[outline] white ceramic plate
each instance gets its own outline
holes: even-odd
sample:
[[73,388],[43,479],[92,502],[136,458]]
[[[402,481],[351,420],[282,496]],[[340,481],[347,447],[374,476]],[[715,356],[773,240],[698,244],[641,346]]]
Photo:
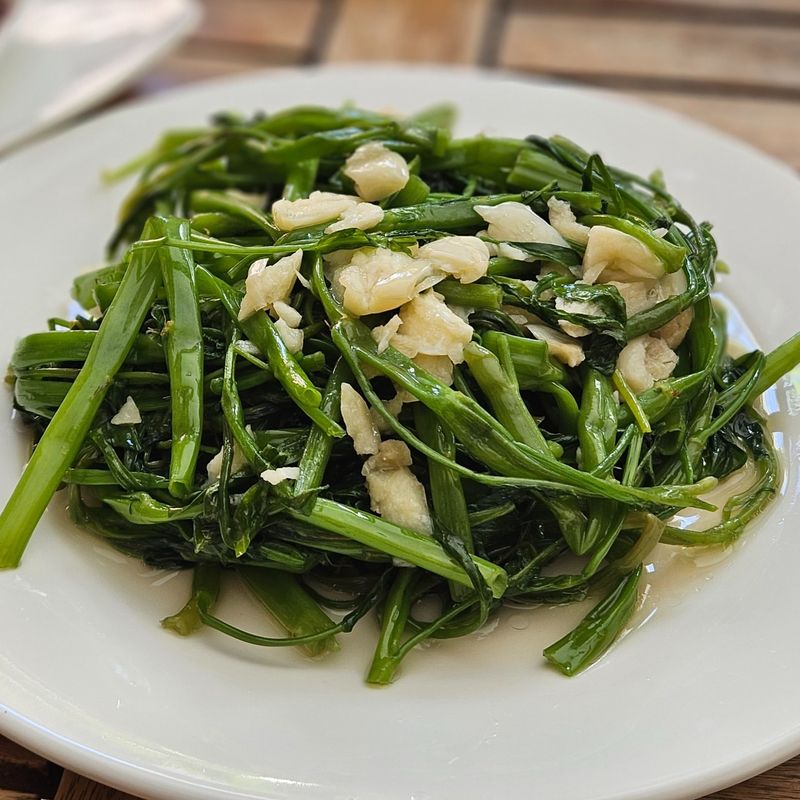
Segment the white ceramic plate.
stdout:
[[199,10],[194,0],[14,0],[7,19],[0,31],[0,153],[112,96],[187,34],[199,20]]
[[[342,653],[316,664],[290,652],[257,650],[208,631],[184,641],[159,629],[158,620],[182,604],[190,577],[155,572],[123,558],[67,524],[58,498],[40,525],[19,570],[0,574],[0,732],[74,769],[147,798],[285,798],[293,800],[475,800],[496,797],[560,800],[670,800],[696,797],[759,772],[800,751],[800,638],[796,634],[800,397],[787,378],[770,398],[770,423],[786,461],[785,491],[728,557],[713,566],[681,556],[657,566],[637,626],[601,663],[571,681],[545,667],[541,649],[566,631],[582,612],[574,607],[510,614],[490,633],[413,652],[395,686],[377,691],[362,684],[375,633],[368,621],[346,640]],[[16,335],[39,329],[46,317],[63,311],[72,275],[99,260],[122,191],[102,188],[97,173],[138,153],[166,126],[195,124],[217,109],[277,109],[298,102],[336,103],[349,98],[369,107],[410,111],[445,99],[461,106],[460,132],[565,134],[638,173],[662,166],[672,189],[698,216],[714,219],[723,254],[734,269],[725,286],[766,348],[797,329],[796,258],[800,184],[789,170],[734,141],[673,115],[586,90],[518,83],[476,73],[373,66],[301,72],[276,72],[207,85],[120,110],[39,144],[0,164],[0,239],[3,243],[5,309],[0,317],[0,360],[8,358]],[[24,460],[24,438],[6,414],[0,429],[0,494],[7,496]],[[228,597],[220,613],[263,628],[261,616],[240,597]]]

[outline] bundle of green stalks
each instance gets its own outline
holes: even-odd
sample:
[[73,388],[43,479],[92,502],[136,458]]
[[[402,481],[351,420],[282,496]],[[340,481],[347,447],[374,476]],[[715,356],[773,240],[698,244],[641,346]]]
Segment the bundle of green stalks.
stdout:
[[[601,657],[625,627],[636,606],[643,567],[655,545],[702,546],[730,544],[775,495],[780,467],[754,401],[800,359],[798,335],[771,352],[728,356],[724,319],[709,297],[718,253],[708,223],[697,224],[656,175],[648,180],[618,169],[563,138],[452,138],[450,109],[438,108],[404,120],[361,110],[302,107],[249,119],[219,114],[207,129],[167,132],[152,150],[110,178],[140,173],[111,239],[109,265],[75,280],[74,297],[87,312],[19,340],[11,364],[16,407],[35,434],[34,452],[0,519],[0,568],[16,567],[42,513],[57,489],[65,490],[74,523],[151,566],[194,569],[191,598],[165,625],[183,635],[206,626],[258,646],[299,646],[315,657],[336,649],[338,639],[374,610],[380,630],[367,681],[392,682],[403,658],[423,640],[469,636],[508,604],[534,606],[597,599],[582,623],[543,653],[556,668],[571,676]],[[273,639],[242,630],[213,611],[222,585],[240,579],[287,634]],[[683,508],[710,508],[701,497],[725,477],[747,467],[753,475],[746,489],[725,500],[720,522],[701,532],[670,523]]]

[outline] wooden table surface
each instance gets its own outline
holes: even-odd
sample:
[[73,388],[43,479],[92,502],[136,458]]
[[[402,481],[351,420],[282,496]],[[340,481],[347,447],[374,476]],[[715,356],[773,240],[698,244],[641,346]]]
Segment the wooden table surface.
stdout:
[[[797,168],[800,164],[800,0],[204,0],[205,18],[193,36],[146,74],[124,98],[153,94],[175,85],[267,67],[364,60],[417,61],[495,66],[525,74],[553,76],[613,89],[678,111],[735,135]],[[130,796],[74,774],[0,737],[0,800],[133,800]],[[714,800],[800,800],[800,756],[763,775],[713,795]]]

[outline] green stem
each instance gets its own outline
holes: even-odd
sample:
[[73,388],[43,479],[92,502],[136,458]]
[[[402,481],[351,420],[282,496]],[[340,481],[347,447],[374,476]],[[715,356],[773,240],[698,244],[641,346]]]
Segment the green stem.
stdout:
[[[302,587],[294,576],[284,572],[253,567],[242,567],[238,571],[248,588],[259,602],[292,637],[301,637],[315,634],[329,630],[334,623],[320,608],[312,598]],[[338,650],[338,644],[333,636],[312,641],[303,647],[309,655],[315,657]]]
[[386,685],[392,682],[400,662],[397,653],[401,645],[411,607],[413,596],[413,585],[416,575],[415,570],[405,568],[397,570],[397,574],[386,599],[381,620],[380,633],[366,680],[369,684]]
[[201,562],[194,567],[193,578],[190,598],[182,609],[175,614],[161,620],[162,627],[169,629],[182,636],[187,636],[199,629],[203,624],[200,615],[201,610],[208,612],[212,609],[219,595],[222,571],[220,565],[208,562]]
[[[161,276],[156,253],[143,251],[132,257],[117,295],[106,313],[81,371],[46,429],[0,517],[0,568],[12,568],[17,566],[36,525],[58,486],[66,470],[73,462],[113,379],[134,343],[141,326],[161,283]],[[145,235],[153,235],[153,222],[145,225]]]
[[557,642],[545,649],[544,656],[565,675],[572,676],[594,663],[612,644],[622,631],[634,610],[637,598],[637,591],[642,569],[640,564],[634,571],[624,577],[609,595],[586,615],[576,628]]
[[[193,489],[197,461],[200,450],[203,422],[203,388],[204,358],[202,330],[194,273],[195,265],[190,250],[164,247],[159,252],[163,280],[167,295],[170,315],[165,334],[165,350],[170,379],[172,443],[169,478],[171,494],[177,498],[186,497]],[[186,240],[190,237],[189,224],[183,220],[171,218],[162,223],[166,235]]]
[[[285,510],[290,517],[330,532],[336,533],[394,557],[415,565],[467,587],[473,586],[466,573],[450,559],[439,544],[431,538],[400,527],[369,513],[323,498],[318,498],[312,510],[307,514],[294,509]],[[502,568],[478,557],[472,558],[496,598],[502,597],[506,587],[507,575]]]

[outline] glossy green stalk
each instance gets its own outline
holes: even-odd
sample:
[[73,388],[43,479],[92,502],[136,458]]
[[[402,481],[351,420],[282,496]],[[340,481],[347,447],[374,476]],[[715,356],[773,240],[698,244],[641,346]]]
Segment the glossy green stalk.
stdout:
[[[105,315],[99,331],[93,342],[82,369],[44,433],[0,517],[0,568],[12,568],[17,566],[34,529],[68,467],[72,464],[113,379],[134,343],[143,321],[152,304],[161,282],[161,275],[156,252],[141,252],[132,257],[115,300]],[[145,228],[145,235],[152,236],[154,232],[152,221]]]
[[[450,559],[439,544],[432,538],[395,525],[372,514],[323,498],[318,498],[311,511],[306,514],[294,509],[287,509],[287,514],[295,519],[343,536],[434,573],[465,586],[472,586],[465,572]],[[472,557],[495,597],[500,598],[506,589],[507,576],[502,568],[478,557]]]
[[264,471],[272,466],[268,460],[263,457],[253,436],[245,424],[244,409],[242,405],[235,376],[235,370],[236,348],[233,342],[228,348],[226,352],[221,400],[222,410],[231,434],[242,451],[249,464],[257,471]]
[[767,354],[763,368],[756,384],[752,389],[748,397],[748,402],[752,403],[759,396],[778,381],[780,377],[790,372],[800,364],[800,333],[797,333]]
[[544,657],[566,676],[572,676],[594,663],[613,643],[623,630],[635,608],[639,580],[643,569],[640,564],[634,571],[624,577],[607,597],[588,613],[575,629],[558,641],[544,650]]
[[413,586],[417,571],[406,568],[397,570],[395,579],[386,598],[381,618],[381,628],[371,664],[366,679],[369,684],[388,685],[394,678],[400,661],[397,656],[407,624],[413,598]]
[[475,283],[463,284],[457,281],[448,279],[436,284],[435,291],[443,296],[447,304],[473,309],[487,308],[492,309],[499,309],[502,303],[502,290],[497,285]]
[[292,201],[308,197],[315,186],[319,164],[319,159],[310,159],[299,161],[289,166],[282,196],[286,200]]
[[[293,575],[277,570],[270,570],[254,567],[240,567],[238,572],[253,595],[286,631],[290,637],[301,637],[320,633],[330,629],[334,623],[320,608],[312,598],[302,587]],[[339,646],[334,636],[318,639],[303,646],[308,655],[316,657],[338,650]]]
[[542,454],[551,454],[548,444],[521,398],[515,376],[506,372],[497,357],[490,351],[471,341],[464,349],[464,358],[472,374],[487,398],[500,423],[506,428],[516,441],[523,442]]
[[[630,387],[621,372],[617,368],[614,372],[612,377],[614,385],[618,392],[621,399],[630,411],[631,415],[642,433],[650,433],[652,429],[647,413],[636,395]],[[614,414],[616,417],[616,410]]]
[[[577,430],[581,451],[582,469],[593,473],[614,448],[617,430],[616,415],[617,404],[614,399],[611,381],[595,369],[588,368],[585,374]],[[618,503],[598,498],[588,501],[588,523],[574,550],[579,555],[585,555],[612,527],[618,529],[621,514]]]
[[[199,190],[192,193],[191,205],[194,212],[219,212],[245,221],[252,226],[265,232],[273,242],[283,234],[263,212],[242,198],[231,194],[221,192],[205,190]],[[171,238],[175,236],[173,232],[167,230],[166,235]],[[175,237],[184,239],[188,241],[188,237]]]
[[202,627],[201,610],[207,612],[212,610],[217,600],[220,588],[222,570],[219,564],[205,562],[201,562],[194,567],[190,598],[182,609],[175,614],[161,620],[162,627],[169,629],[182,636],[190,635]]
[[[435,517],[444,529],[456,535],[464,544],[469,552],[474,552],[470,519],[460,476],[452,470],[433,460],[429,460],[428,464],[431,500]],[[421,439],[431,447],[454,461],[456,454],[455,438],[450,430],[446,428],[435,414],[421,404],[415,404],[415,425]]]
[[[476,460],[504,476],[560,482],[582,489],[586,493],[634,504],[709,506],[696,498],[698,494],[711,488],[715,481],[689,486],[660,486],[643,489],[621,486],[614,482],[597,478],[514,441],[510,433],[472,399],[448,387],[417,366],[406,356],[390,347],[382,354],[377,353],[377,345],[363,324],[344,318],[332,328],[332,338],[356,374],[360,360],[390,378],[426,405],[448,425],[465,448]],[[367,391],[364,384],[360,382],[362,390]]]
[[[475,553],[470,519],[461,478],[457,472],[432,459],[428,459],[429,498],[432,506],[434,525],[447,534],[456,536],[464,545],[468,553]],[[454,435],[431,411],[418,402],[414,407],[415,427],[422,441],[451,460],[456,459],[456,444]],[[450,590],[453,599],[462,600],[471,592],[460,584],[451,581]]]
[[137,492],[127,493],[116,490],[97,490],[98,497],[108,506],[118,513],[123,519],[138,525],[157,525],[169,522],[196,518],[204,513],[203,496],[201,495],[185,506],[172,506],[154,499],[151,495],[145,492]]
[[[86,331],[51,331],[29,334],[18,341],[11,359],[10,367],[16,372],[45,364],[67,362],[85,362],[99,332],[87,329]],[[124,363],[131,365],[165,364],[165,357],[161,342],[151,337],[137,332]]]
[[527,196],[520,194],[499,194],[462,199],[439,201],[430,201],[422,204],[387,210],[381,223],[375,229],[379,231],[407,231],[431,229],[441,231],[455,231],[461,229],[485,225],[485,222],[474,209],[477,205],[496,205],[508,201],[525,202]]
[[[185,498],[194,487],[195,470],[200,449],[203,424],[203,390],[204,358],[202,332],[198,298],[194,275],[195,265],[190,251],[178,248],[164,247],[159,250],[162,275],[167,294],[170,317],[164,331],[165,349],[170,379],[172,441],[170,461],[170,493],[177,498]],[[187,240],[190,236],[189,224],[183,220],[171,218],[162,222],[166,236]]]
[[[294,486],[295,496],[299,498],[316,491],[322,484],[333,446],[334,438],[317,425],[314,425],[309,434],[299,465],[300,472]],[[349,372],[344,361],[340,359],[333,370],[327,383],[320,407],[321,412],[338,423],[340,419],[340,403],[341,385]],[[314,502],[312,497],[308,502]]]

